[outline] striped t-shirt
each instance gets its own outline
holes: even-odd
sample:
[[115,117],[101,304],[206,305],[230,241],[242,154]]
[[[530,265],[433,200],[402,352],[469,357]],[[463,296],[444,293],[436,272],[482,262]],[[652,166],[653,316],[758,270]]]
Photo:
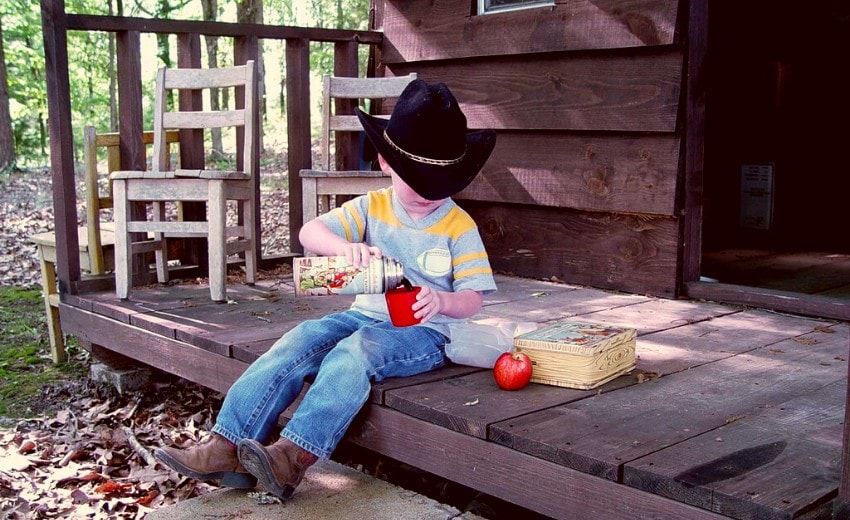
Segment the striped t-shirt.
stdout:
[[[485,294],[492,293],[496,288],[488,257],[474,220],[451,199],[447,199],[438,209],[418,221],[412,221],[390,187],[360,196],[319,217],[332,231],[350,242],[363,242],[379,248],[383,254],[399,261],[404,267],[404,275],[414,285],[429,286],[433,289],[452,292],[468,289]],[[384,320],[390,319],[383,294],[357,296],[351,308],[373,318]],[[448,336],[448,323],[460,321],[440,314],[424,324]]]

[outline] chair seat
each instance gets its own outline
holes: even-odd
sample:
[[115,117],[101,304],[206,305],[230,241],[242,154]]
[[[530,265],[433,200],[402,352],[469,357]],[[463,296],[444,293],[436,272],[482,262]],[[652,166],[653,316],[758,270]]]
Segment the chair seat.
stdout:
[[[39,246],[55,250],[56,246],[56,236],[54,232],[46,232],[31,236],[29,240]],[[108,247],[113,249],[115,242],[114,224],[110,223],[103,223],[100,230],[101,244],[104,248]],[[77,228],[79,248],[80,254],[85,254],[89,252],[88,235],[88,229],[85,225]]]
[[[100,232],[101,248],[103,256],[104,270],[109,271],[114,270],[115,260],[115,239],[114,226],[110,223],[102,225]],[[39,256],[42,262],[53,264],[57,263],[56,244],[56,235],[52,231],[31,236],[30,241],[36,244],[39,250]],[[89,247],[88,240],[88,230],[86,226],[77,227],[81,270],[88,273],[92,273],[92,252]],[[55,288],[46,288],[49,293],[56,293]]]

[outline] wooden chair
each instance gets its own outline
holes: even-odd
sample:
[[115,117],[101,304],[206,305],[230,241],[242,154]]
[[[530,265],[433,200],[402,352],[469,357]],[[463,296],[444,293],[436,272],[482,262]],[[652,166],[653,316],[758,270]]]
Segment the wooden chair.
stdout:
[[322,130],[318,168],[301,170],[300,175],[302,184],[303,222],[307,222],[318,216],[320,206],[326,212],[330,206],[330,196],[357,195],[390,186],[390,179],[380,171],[360,170],[337,170],[331,163],[332,144],[345,132],[351,133],[362,132],[362,127],[352,108],[348,114],[337,114],[337,100],[368,100],[372,102],[398,97],[407,85],[418,77],[414,72],[407,76],[395,77],[365,78],[324,76],[322,111]]
[[[168,282],[167,239],[173,237],[205,237],[208,241],[210,298],[215,301],[225,301],[227,256],[244,251],[247,283],[254,284],[257,268],[255,226],[255,184],[259,159],[255,132],[258,128],[258,109],[256,105],[256,75],[254,61],[249,61],[244,65],[211,69],[159,69],[156,82],[154,113],[154,149],[152,171],[119,171],[112,174],[114,186],[116,293],[121,300],[128,298],[132,282],[132,256],[154,250],[158,282]],[[237,159],[237,170],[229,171],[206,169],[171,169],[164,156],[165,129],[208,129],[213,128],[234,128],[237,138],[237,150],[242,152]],[[237,108],[219,111],[169,111],[167,105],[168,92],[174,90],[202,92],[209,89],[234,87]],[[207,202],[207,221],[182,221],[168,220],[165,213],[165,203],[180,201]],[[238,225],[228,227],[226,219],[228,201],[237,201]],[[135,216],[131,209],[135,202],[151,206],[152,220]]]
[[[105,147],[107,156],[106,178],[120,167],[119,133],[97,133],[94,127],[87,125],[84,129],[84,193],[86,217],[86,225],[78,227],[78,238],[81,270],[91,276],[104,274],[114,268],[114,227],[112,222],[103,222],[102,211],[113,207],[111,180],[108,183],[105,193],[101,193],[100,183],[101,175],[98,169],[97,150]],[[42,286],[52,359],[57,363],[65,361],[67,356],[58,308],[60,298],[56,281],[56,236],[53,231],[32,236],[30,240],[36,244],[41,267]],[[169,132],[166,138],[166,143],[176,143],[178,139],[178,132]],[[144,132],[143,139],[145,144],[151,144],[153,140],[153,132]]]

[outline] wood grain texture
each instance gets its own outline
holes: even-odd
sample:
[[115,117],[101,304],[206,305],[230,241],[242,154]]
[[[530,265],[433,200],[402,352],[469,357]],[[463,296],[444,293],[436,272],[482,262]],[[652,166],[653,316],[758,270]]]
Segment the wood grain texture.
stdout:
[[484,59],[426,63],[417,62],[394,65],[391,72],[396,76],[414,72],[428,82],[444,81],[456,96],[471,128],[561,130],[675,132],[681,87],[682,57],[680,50],[666,49],[638,56],[609,55],[573,56],[566,54],[506,57],[496,60]]
[[[537,291],[534,296],[524,299],[486,305],[482,311],[483,315],[515,319],[519,315],[524,320],[539,323],[552,322],[598,311],[606,310],[625,305],[633,305],[646,301],[646,297],[626,294],[615,294],[589,288],[579,288],[568,291]],[[503,287],[499,286],[500,292]]]
[[[846,326],[837,326],[832,333],[814,331],[802,338],[796,337],[729,358],[656,379],[649,383],[630,386],[617,392],[598,395],[588,399],[510,420],[492,427],[492,439],[521,451],[586,472],[614,480],[619,480],[623,464],[660,451],[711,431],[742,416],[757,414],[767,408],[781,406],[788,401],[845,379],[845,362],[835,359],[845,354],[848,330]],[[735,328],[725,329],[731,341]],[[793,367],[793,370],[779,370],[783,367]]]
[[483,169],[470,186],[461,192],[457,197],[474,200],[515,203],[602,211],[673,215],[679,158],[680,141],[674,136],[609,136],[592,134],[500,132],[495,149]]
[[608,520],[633,520],[637,518],[706,520],[723,518],[718,515],[651,494],[639,493],[635,489],[585,474],[511,450],[504,447],[436,426],[383,407],[370,406],[352,427],[346,438],[355,444],[384,454],[398,460],[488,494],[554,518],[569,519],[604,518]]
[[410,2],[383,0],[378,11],[382,16],[378,26],[384,30],[383,59],[385,63],[463,58],[473,56],[497,56],[570,50],[607,49],[667,45],[674,43],[676,23],[680,3],[674,0],[605,0],[557,1],[554,6],[482,16],[470,16],[470,3],[453,0],[439,0],[428,2]]
[[[220,392],[225,392],[247,367],[245,363],[229,358],[126,324],[121,324],[115,320],[60,303],[60,311],[65,329],[82,340],[99,345],[154,367],[206,386]],[[144,348],[137,347],[144,344]]]
[[[743,311],[656,332],[639,336],[637,349],[638,367],[647,373],[671,374],[730,357],[813,331],[824,324],[820,320],[782,316],[765,311],[749,309]],[[592,314],[587,318],[592,319]]]
[[[850,451],[850,388],[849,387],[845,395],[844,414],[844,427],[842,439],[842,448],[841,469],[840,482],[838,490],[838,496],[835,502],[834,515],[836,519],[850,518],[850,456],[847,455]],[[848,379],[850,379],[850,363],[848,363]]]
[[388,392],[386,396],[386,405],[403,413],[470,436],[486,439],[490,423],[536,411],[548,407],[562,404],[585,397],[585,392],[566,388],[554,388],[536,384],[529,385],[523,391],[507,394],[497,386],[490,369],[469,375],[420,386],[408,387]]
[[[824,518],[836,493],[841,441],[840,411],[844,405],[850,328],[847,324],[702,302],[680,301],[497,275],[498,292],[487,296],[481,318],[500,310],[515,320],[557,320],[570,315],[605,323],[640,322],[637,344],[638,368],[592,391],[533,385],[517,393],[496,389],[490,370],[454,365],[409,378],[392,378],[373,385],[368,405],[345,438],[361,446],[555,518],[720,518],[716,513],[693,506],[724,506],[724,513],[743,518]],[[85,341],[222,391],[288,326],[325,313],[342,299],[338,297],[292,298],[291,276],[261,279],[255,287],[233,285],[233,305],[212,304],[204,284],[156,285],[137,289],[132,300],[119,302],[112,292],[62,298],[63,326]],[[198,346],[205,342],[230,347],[231,359]]]
[[607,309],[579,313],[574,319],[618,327],[636,328],[638,336],[642,336],[661,331],[673,329],[715,319],[720,316],[735,314],[741,310],[731,306],[706,302],[698,302],[655,298],[651,298],[645,301],[631,305],[617,306]]
[[718,428],[663,451],[625,465],[623,482],[629,485],[736,518],[759,520],[793,518],[812,504],[820,503],[828,517],[830,499],[838,482],[841,447],[835,441],[840,435],[844,413],[841,398],[846,392],[846,381],[840,381],[826,386],[812,393],[773,407],[766,407],[756,415],[742,417]]
[[736,304],[747,305],[787,312],[850,321],[850,303],[844,299],[815,295],[808,295],[787,291],[767,289],[722,283],[701,282],[697,281],[685,283],[685,292],[688,297],[695,298],[708,299]]
[[703,220],[706,107],[705,59],[708,47],[708,0],[693,0],[688,2],[687,63],[683,80],[684,90],[684,102],[686,115],[684,128],[685,149],[683,165],[683,182],[685,187],[683,195],[684,216],[682,241],[688,246],[684,249],[682,278],[685,282],[698,280],[700,276],[703,233]]
[[669,297],[675,296],[676,287],[677,245],[678,225],[676,219],[641,215],[624,215],[557,210],[528,206],[493,204],[462,200],[462,205],[476,221],[489,255],[491,264],[495,270],[548,279],[555,276],[570,283]]

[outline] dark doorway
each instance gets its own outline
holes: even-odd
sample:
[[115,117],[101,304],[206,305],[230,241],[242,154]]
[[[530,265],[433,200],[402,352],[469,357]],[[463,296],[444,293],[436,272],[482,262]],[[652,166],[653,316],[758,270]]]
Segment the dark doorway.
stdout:
[[768,0],[729,2],[717,0],[709,2],[708,53],[706,57],[706,120],[702,280],[835,298],[850,302],[850,189],[850,84],[844,78],[850,58],[850,1],[828,0],[804,3]]

